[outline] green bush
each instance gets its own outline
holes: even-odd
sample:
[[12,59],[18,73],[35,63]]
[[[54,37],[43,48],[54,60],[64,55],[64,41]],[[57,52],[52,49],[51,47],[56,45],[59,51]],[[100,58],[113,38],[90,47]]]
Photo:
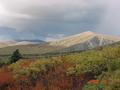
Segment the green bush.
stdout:
[[22,56],[19,51],[19,49],[16,49],[13,53],[10,59],[11,61],[9,62],[14,63],[17,61],[22,58]]

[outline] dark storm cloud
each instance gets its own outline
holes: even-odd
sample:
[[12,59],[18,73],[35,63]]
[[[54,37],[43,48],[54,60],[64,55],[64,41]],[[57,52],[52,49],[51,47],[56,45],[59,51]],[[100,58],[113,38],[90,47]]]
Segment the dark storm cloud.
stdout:
[[86,30],[90,30],[94,31],[99,25],[101,21],[102,16],[103,16],[105,11],[104,7],[96,6],[97,7],[92,7],[87,9],[86,11],[85,9],[85,16],[84,14],[81,18],[81,13],[82,15],[81,11],[77,10],[79,11],[73,12],[75,11],[71,12],[66,12],[69,13],[74,13],[78,15],[77,17],[73,17],[73,20],[72,18],[68,19],[64,18],[64,13],[57,15],[53,15],[56,13],[52,13],[48,14],[48,15],[52,16],[46,19],[47,20],[42,20],[42,23],[41,20],[39,20],[31,21],[28,25],[28,26],[23,27],[26,28],[26,31],[28,28],[29,32],[35,33],[33,34],[37,35],[41,35],[39,34],[46,35],[50,33],[51,34],[57,34],[57,33],[69,35],[72,34],[79,33]]

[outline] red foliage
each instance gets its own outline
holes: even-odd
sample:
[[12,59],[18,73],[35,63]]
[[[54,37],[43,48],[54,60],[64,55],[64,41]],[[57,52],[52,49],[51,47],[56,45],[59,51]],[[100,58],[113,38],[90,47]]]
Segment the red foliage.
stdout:
[[20,79],[18,80],[26,81],[24,80],[28,80],[28,77],[24,76],[22,76],[18,78]]
[[28,66],[36,60],[23,60],[22,64],[20,65],[23,67],[30,67]]
[[105,80],[102,82],[106,85],[108,85],[110,81],[109,80]]
[[2,85],[6,83],[8,83],[13,80],[13,77],[11,73],[9,72],[2,71],[4,72],[0,72],[0,85]]
[[99,81],[97,80],[91,80],[87,82],[90,84],[99,84]]
[[[99,80],[93,80],[95,79],[88,81],[89,84],[99,84]],[[102,83],[106,85],[110,84],[109,83],[109,80],[103,80]]]
[[[64,62],[64,64],[56,66],[55,68],[48,71],[49,72],[44,72],[42,75],[38,76],[38,78],[36,80],[31,78],[32,77],[28,77],[22,76],[16,80],[12,77],[12,73],[10,73],[10,71],[6,69],[2,70],[4,71],[0,73],[0,85],[8,83],[10,83],[8,82],[13,80],[15,81],[14,82],[10,82],[11,83],[7,85],[9,86],[6,86],[4,90],[82,90],[82,88],[88,79],[87,80],[85,75],[77,76],[67,76],[66,73],[66,68],[67,70],[70,66],[71,68],[71,64],[67,62]],[[24,62],[21,64],[23,67],[27,67],[34,61],[29,61],[30,60],[26,61],[22,61]]]

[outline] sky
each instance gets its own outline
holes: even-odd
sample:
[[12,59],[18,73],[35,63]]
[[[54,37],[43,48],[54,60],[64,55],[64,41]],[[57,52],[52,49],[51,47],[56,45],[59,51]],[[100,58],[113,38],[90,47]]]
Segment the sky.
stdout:
[[29,39],[33,40],[34,39],[38,39],[42,40],[49,41],[79,33],[87,31],[92,31],[94,32],[120,36],[120,9],[120,0],[0,0],[0,40],[15,39]]

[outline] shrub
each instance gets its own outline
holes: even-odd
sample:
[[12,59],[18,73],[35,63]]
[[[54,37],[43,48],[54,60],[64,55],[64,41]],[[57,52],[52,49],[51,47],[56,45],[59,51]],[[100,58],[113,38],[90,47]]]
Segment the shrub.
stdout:
[[19,51],[19,49],[16,49],[13,53],[10,59],[11,61],[9,62],[14,63],[17,61],[22,58],[22,56]]

